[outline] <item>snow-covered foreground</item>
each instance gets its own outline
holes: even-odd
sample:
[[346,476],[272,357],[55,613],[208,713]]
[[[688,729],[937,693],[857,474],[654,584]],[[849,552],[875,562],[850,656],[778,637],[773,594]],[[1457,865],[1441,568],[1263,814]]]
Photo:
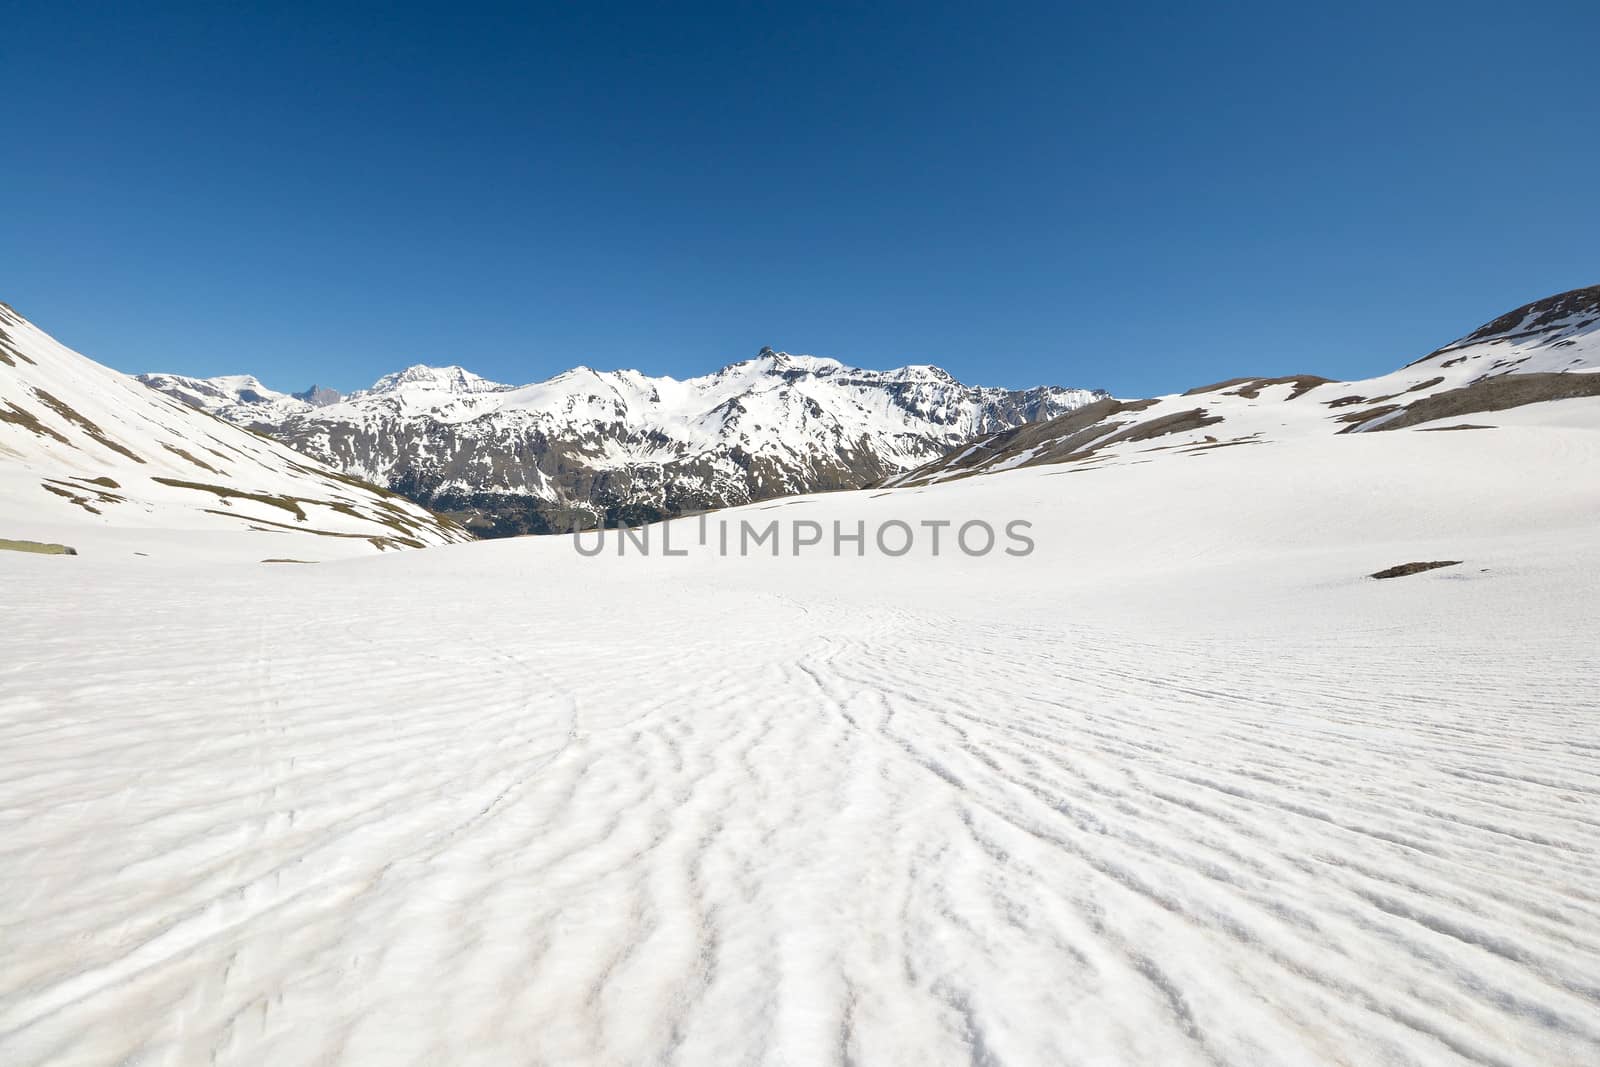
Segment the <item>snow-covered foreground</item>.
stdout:
[[[1455,433],[1400,432],[1211,451],[1106,469],[1035,468],[918,489],[809,498],[746,509],[733,518],[1030,520],[1032,556],[857,558],[579,557],[565,537],[472,545],[302,567],[89,554],[77,558],[0,555],[0,1061],[7,1063],[427,1063],[1590,1064],[1600,1061],[1600,677],[1593,652],[1600,593],[1600,433],[1557,403],[1550,423]],[[1363,576],[1391,564],[1442,558],[1462,565],[1383,583]]]

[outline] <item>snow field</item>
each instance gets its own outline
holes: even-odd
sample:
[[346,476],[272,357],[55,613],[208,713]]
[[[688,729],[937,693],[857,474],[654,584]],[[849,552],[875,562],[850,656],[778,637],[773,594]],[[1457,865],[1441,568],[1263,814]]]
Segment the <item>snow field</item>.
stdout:
[[[0,687],[0,1060],[8,1063],[759,1063],[1588,1064],[1600,1059],[1599,670],[1591,650],[1600,583],[1596,433],[1563,423],[1462,434],[1395,433],[1245,448],[1079,473],[1040,467],[917,490],[810,497],[735,511],[756,517],[1032,519],[1040,549],[1028,558],[579,557],[566,537],[468,545],[313,566],[0,554],[7,632]],[[1363,575],[1396,562],[1463,558],[1462,566],[1383,583]]]

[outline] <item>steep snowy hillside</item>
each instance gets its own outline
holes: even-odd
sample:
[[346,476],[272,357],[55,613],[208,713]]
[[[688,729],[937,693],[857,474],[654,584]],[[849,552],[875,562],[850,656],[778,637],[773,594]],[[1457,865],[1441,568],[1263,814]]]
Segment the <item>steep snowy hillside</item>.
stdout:
[[[0,540],[66,544],[82,550],[86,544],[138,543],[138,531],[250,531],[258,536],[235,539],[238,551],[261,558],[284,557],[317,559],[392,548],[441,544],[468,539],[465,531],[403,499],[332,470],[284,446],[192,409],[63,347],[5,305],[0,305],[0,510]],[[233,384],[238,394],[260,388],[241,379]]]
[[1139,460],[1164,451],[1200,457],[1222,447],[1273,445],[1301,437],[1420,428],[1424,430],[1491,430],[1514,409],[1571,401],[1600,414],[1600,286],[1565,293],[1525,305],[1394,373],[1362,381],[1338,382],[1310,375],[1278,378],[1241,378],[1149,400],[1102,399],[1058,418],[993,435],[907,473],[886,479],[887,486],[917,485],[1026,466],[1071,462],[1076,470]]
[[142,375],[144,383],[234,422],[271,435],[346,472],[376,482],[494,533],[565,530],[575,523],[637,521],[811,491],[859,487],[921,464],[976,436],[1065,413],[1104,396],[1094,391],[1045,387],[1020,391],[965,386],[934,366],[915,366],[884,372],[850,368],[834,360],[763,350],[756,358],[695,379],[652,378],[635,371],[600,372],[581,367],[543,382],[517,387],[492,382],[457,367],[412,367],[331,404],[307,394],[272,393],[250,378],[193,379],[161,374]]

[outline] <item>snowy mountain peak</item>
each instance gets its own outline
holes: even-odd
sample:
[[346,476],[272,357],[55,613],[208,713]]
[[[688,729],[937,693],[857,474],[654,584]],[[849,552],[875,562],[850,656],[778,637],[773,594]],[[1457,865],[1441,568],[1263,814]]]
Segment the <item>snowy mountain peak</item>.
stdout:
[[404,390],[423,390],[440,391],[455,394],[475,394],[505,391],[513,387],[491,381],[455,365],[437,367],[416,363],[402,371],[383,376],[368,389],[351,394],[351,398],[388,394]]
[[834,358],[783,352],[765,346],[753,359],[732,363],[711,377],[745,377],[764,374],[790,381],[807,376],[824,377],[846,373],[853,381],[875,383],[921,383],[952,386],[959,389],[966,387],[945,370],[930,364],[913,364],[885,370],[871,370],[845,364]]
[[826,375],[849,369],[841,362],[832,358],[792,354],[775,350],[770,347],[763,347],[754,358],[729,364],[711,377],[747,376],[761,374],[768,374],[786,379],[804,375]]
[[961,384],[950,374],[942,368],[928,364],[913,364],[885,373],[890,380],[909,382],[923,382],[957,385]]
[[264,386],[258,379],[251,375],[233,375],[211,380],[245,402],[277,399],[284,395]]
[[171,374],[144,374],[137,377],[144,384],[173,396],[190,406],[222,415],[225,410],[249,411],[258,414],[269,412],[282,414],[300,409],[304,403],[303,398],[282,393],[268,388],[252,375],[227,375],[208,378],[196,378]]

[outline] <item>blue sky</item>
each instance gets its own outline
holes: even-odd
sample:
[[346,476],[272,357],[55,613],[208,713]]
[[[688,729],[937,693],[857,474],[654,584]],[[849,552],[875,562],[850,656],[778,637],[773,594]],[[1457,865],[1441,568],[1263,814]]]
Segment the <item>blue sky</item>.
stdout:
[[967,381],[1018,386],[1048,382],[1147,395],[1245,373],[1317,372],[1347,378],[1391,369],[1527,300],[1600,280],[1598,7],[1591,4],[738,5],[258,5],[8,4],[0,39],[0,92],[7,116],[0,190],[0,297],[72,346],[123,370],[256,374],[273,387],[357,387],[410,362],[457,362],[498,380],[532,381],[578,363],[688,376],[773,346],[873,366],[936,362]]

